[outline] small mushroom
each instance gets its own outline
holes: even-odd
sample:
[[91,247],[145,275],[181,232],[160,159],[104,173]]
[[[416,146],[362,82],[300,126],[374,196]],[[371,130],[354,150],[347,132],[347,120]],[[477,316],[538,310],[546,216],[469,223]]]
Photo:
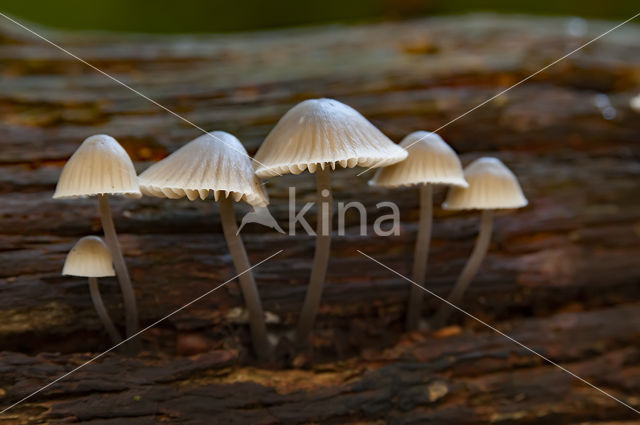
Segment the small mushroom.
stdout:
[[[457,305],[477,272],[488,250],[492,231],[493,211],[497,209],[512,209],[524,207],[529,203],[523,193],[517,178],[500,160],[495,158],[484,157],[476,160],[466,167],[464,173],[465,178],[469,184],[468,188],[451,187],[442,208],[449,210],[459,210],[478,209],[482,210],[482,220],[480,230],[472,254],[448,297],[450,303]],[[453,309],[450,304],[443,304],[436,314],[433,323],[436,328],[445,325]]]
[[[99,200],[99,207],[101,220],[107,245],[111,254],[122,293],[126,314],[126,329],[128,338],[138,332],[138,316],[134,291],[118,240],[108,200],[108,195],[122,195],[138,198],[142,196],[140,192],[136,173],[132,162],[126,151],[119,144],[115,139],[107,135],[96,135],[87,137],[67,162],[58,181],[53,198],[58,199],[97,196]],[[137,351],[137,341],[129,348]]]
[[268,177],[277,176],[287,173],[298,174],[306,170],[316,174],[318,203],[317,238],[311,276],[297,328],[295,340],[299,346],[306,343],[314,323],[321,297],[328,264],[331,236],[332,202],[330,179],[330,171],[335,169],[337,165],[345,168],[360,167],[380,167],[398,162],[406,158],[407,152],[391,141],[379,130],[354,109],[336,100],[323,98],[303,101],[292,108],[283,116],[269,134],[255,155],[257,166],[256,172],[259,177]]
[[186,197],[192,201],[199,198],[204,200],[212,194],[215,201],[219,201],[223,232],[237,273],[241,273],[238,278],[248,312],[254,350],[261,360],[267,359],[270,353],[263,310],[244,245],[239,235],[234,212],[233,201],[238,202],[243,201],[255,207],[265,206],[268,202],[267,198],[251,164],[251,160],[241,142],[233,135],[219,130],[201,136],[188,143],[164,159],[145,170],[139,177],[142,192],[146,195],[174,199]]
[[[460,161],[454,150],[437,134],[424,131],[416,131],[405,137],[399,145],[406,148],[409,154],[406,160],[380,169],[370,182],[371,185],[392,188],[403,186],[420,186],[420,214],[418,232],[415,246],[412,279],[418,285],[423,286],[425,282],[430,241],[431,237],[433,208],[432,193],[434,184],[468,187],[464,177]],[[423,295],[423,291],[417,286],[411,285],[406,321],[407,330],[413,330],[418,329]]]
[[74,246],[68,254],[63,267],[62,274],[71,276],[88,277],[91,298],[97,313],[101,321],[108,333],[113,344],[119,344],[122,339],[106,309],[101,296],[98,284],[98,278],[102,277],[115,276],[112,264],[112,258],[108,248],[100,238],[95,236],[87,236],[80,239]]

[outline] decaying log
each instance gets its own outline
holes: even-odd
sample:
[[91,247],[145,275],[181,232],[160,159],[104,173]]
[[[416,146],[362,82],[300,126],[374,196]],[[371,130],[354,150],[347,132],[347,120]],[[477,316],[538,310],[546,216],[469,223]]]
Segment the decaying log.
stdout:
[[[177,359],[160,358],[149,353],[133,358],[111,355],[82,369],[61,382],[45,396],[38,395],[6,416],[7,423],[45,423],[116,424],[120,423],[145,424],[168,422],[195,424],[212,423],[290,424],[311,423],[343,424],[382,423],[398,424],[421,423],[571,423],[608,418],[615,424],[636,418],[634,413],[556,368],[546,365],[538,357],[487,329],[465,330],[451,326],[436,334],[414,334],[404,337],[395,347],[379,352],[365,352],[360,358],[303,369],[272,370],[238,366],[235,352],[218,350],[190,357]],[[640,386],[639,350],[636,343],[640,340],[640,318],[637,314],[639,303],[590,312],[566,313],[549,318],[528,320],[509,327],[510,335],[562,363],[574,372],[628,403],[637,403]],[[36,387],[44,384],[89,359],[89,354],[29,356],[15,353],[0,354],[1,386],[7,402],[26,396]]]
[[[275,363],[259,369],[248,350],[248,331],[235,281],[142,335],[146,352],[135,360],[114,352],[2,417],[0,423],[38,423],[68,421],[93,424],[174,422],[205,423],[213,416],[221,423],[576,423],[594,420],[619,424],[637,417],[630,411],[464,316],[453,318],[459,327],[402,335],[407,283],[357,253],[359,249],[408,276],[418,213],[415,189],[381,190],[366,186],[372,172],[357,176],[361,170],[339,170],[333,179],[335,202],[361,201],[367,208],[369,234],[375,219],[388,211],[375,206],[386,199],[401,206],[401,235],[392,237],[360,236],[356,211],[346,216],[347,234],[334,237],[328,278],[311,351],[297,354],[282,340]],[[630,23],[439,131],[467,163],[481,155],[499,156],[519,177],[530,203],[526,209],[498,214],[490,252],[464,303],[464,308],[638,408],[639,401],[640,212],[639,113],[629,105],[640,84],[640,27]],[[435,130],[615,24],[590,21],[585,36],[572,36],[566,31],[568,19],[472,15],[393,23],[284,30],[241,35],[173,37],[44,32],[47,37],[205,129],[226,130],[238,136],[252,154],[283,112],[305,97],[331,96],[354,106],[396,141],[417,129]],[[64,161],[90,134],[107,133],[119,139],[141,170],[201,134],[197,130],[54,48],[2,21],[0,30],[0,341],[0,407],[18,399],[107,347],[108,341],[91,306],[85,280],[59,276],[66,253],[80,236],[100,233],[96,200],[53,201],[51,196]],[[150,324],[235,274],[222,235],[215,203],[145,199],[113,199],[114,216],[137,295],[143,324]],[[282,253],[254,270],[274,338],[293,330],[306,287],[315,241],[300,229],[286,236],[251,223],[241,232],[254,264],[282,249]],[[477,214],[436,211],[427,286],[438,294],[446,295],[471,250],[478,223]],[[267,182],[273,216],[288,231],[288,187],[295,186],[298,209],[313,199],[314,181],[309,175],[274,177]],[[100,280],[105,302],[120,327],[123,323],[122,302],[114,279]],[[427,295],[423,315],[431,315],[440,301]],[[238,205],[238,218],[249,209]],[[313,227],[313,210],[306,216]]]

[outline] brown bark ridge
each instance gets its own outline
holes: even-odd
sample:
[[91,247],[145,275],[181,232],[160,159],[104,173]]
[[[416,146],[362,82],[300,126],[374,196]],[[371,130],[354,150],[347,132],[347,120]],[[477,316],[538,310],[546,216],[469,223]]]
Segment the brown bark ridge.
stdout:
[[[400,205],[402,219],[399,237],[360,236],[356,210],[347,215],[347,235],[334,235],[326,284],[309,352],[297,353],[282,339],[275,363],[260,367],[250,355],[248,326],[236,281],[144,333],[142,354],[134,359],[113,351],[2,416],[0,424],[77,423],[97,424],[204,423],[361,424],[597,423],[617,424],[638,423],[636,414],[471,319],[456,314],[449,329],[403,334],[408,283],[356,253],[358,249],[409,276],[418,215],[417,189],[379,190],[366,185],[372,173],[338,169],[332,178],[335,203],[359,200],[367,207],[369,231],[377,217],[390,211],[375,206],[386,199]],[[640,26],[630,23],[441,130],[466,163],[481,155],[499,156],[519,177],[531,205],[522,210],[497,214],[490,251],[462,304],[465,309],[634,407],[640,407],[640,168],[639,163],[640,115],[631,102],[640,85]],[[469,15],[393,23],[305,28],[235,35],[171,37],[58,32],[39,28],[45,36],[207,130],[226,130],[238,136],[252,154],[281,114],[303,98],[334,97],[356,108],[396,141],[415,129],[434,130],[616,24],[588,20],[586,33],[577,37],[568,31],[571,19]],[[118,138],[141,170],[201,134],[198,130],[4,20],[0,24],[0,372],[0,407],[9,405],[108,347],[108,339],[92,307],[86,280],[59,276],[66,253],[80,236],[100,233],[97,199],[58,201],[50,199],[62,165],[86,136],[103,132]],[[219,214],[213,202],[113,198],[114,218],[136,293],[142,326],[148,325],[233,276],[233,266],[222,236]],[[253,224],[241,231],[253,265],[282,248],[283,252],[254,270],[273,338],[293,331],[308,281],[315,239],[302,231],[284,236]],[[470,253],[480,219],[476,213],[446,213],[436,206],[427,286],[437,294],[447,294]],[[267,181],[274,216],[287,231],[289,186],[295,185],[298,208],[315,197],[312,175],[276,177]],[[123,307],[115,279],[100,279],[104,300],[118,327],[123,328]],[[422,317],[430,318],[440,301],[426,295]],[[443,190],[435,190],[437,205],[443,200]],[[315,223],[313,209],[306,215],[312,228]]]

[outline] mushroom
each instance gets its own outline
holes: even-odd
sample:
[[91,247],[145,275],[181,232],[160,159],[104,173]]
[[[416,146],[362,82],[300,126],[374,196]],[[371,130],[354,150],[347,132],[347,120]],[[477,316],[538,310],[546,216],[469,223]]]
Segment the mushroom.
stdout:
[[[436,133],[421,131],[416,131],[405,137],[399,145],[406,148],[409,154],[406,160],[380,169],[370,182],[371,185],[392,188],[403,186],[413,186],[418,185],[420,190],[420,214],[418,232],[415,246],[412,279],[418,286],[424,286],[431,236],[433,208],[432,193],[434,184],[440,184],[467,187],[460,161],[454,150]],[[420,287],[412,285],[410,293],[406,319],[406,326],[408,330],[416,330],[419,324],[423,292]]]
[[313,264],[309,284],[296,331],[295,341],[299,346],[306,343],[314,323],[321,298],[329,257],[332,211],[332,198],[330,182],[330,171],[335,169],[337,165],[345,168],[360,167],[380,167],[398,162],[406,158],[407,152],[390,140],[379,130],[354,109],[336,100],[323,98],[303,101],[288,111],[271,131],[255,155],[257,165],[256,174],[260,177],[278,176],[287,173],[298,174],[306,170],[316,174],[318,207],[317,238]]
[[[58,181],[53,198],[57,199],[85,197],[97,195],[99,202],[100,217],[107,245],[111,254],[122,293],[126,314],[126,330],[128,338],[137,333],[139,324],[134,290],[129,275],[118,240],[109,204],[108,195],[123,195],[136,198],[141,197],[136,173],[132,161],[126,152],[115,139],[107,135],[96,135],[87,137],[67,162]],[[132,346],[133,351],[138,347]]]
[[244,245],[239,235],[234,212],[233,201],[238,202],[243,201],[252,206],[260,207],[266,205],[268,201],[244,147],[236,137],[226,132],[216,131],[198,137],[143,172],[139,177],[142,193],[146,195],[174,199],[186,197],[192,201],[198,198],[205,200],[212,192],[214,200],[219,202],[223,232],[238,276],[245,303],[249,313],[250,325],[254,350],[261,360],[267,359],[270,353],[263,310]]
[[87,236],[80,239],[74,246],[68,254],[63,267],[62,274],[88,278],[91,298],[97,313],[101,321],[108,333],[113,344],[119,344],[122,339],[107,311],[103,302],[100,292],[97,279],[101,277],[115,276],[112,264],[112,258],[108,248],[100,238],[95,236]]
[[[455,187],[451,188],[443,205],[445,210],[459,210],[478,209],[482,210],[482,219],[479,233],[471,256],[465,266],[448,297],[449,302],[455,305],[460,302],[465,292],[478,270],[488,250],[492,231],[493,211],[497,209],[511,209],[525,207],[528,203],[523,193],[517,178],[498,158],[483,157],[474,161],[465,168],[464,175],[469,185],[467,189]],[[452,311],[451,305],[443,304],[436,314],[433,323],[435,327],[441,327],[446,323]]]

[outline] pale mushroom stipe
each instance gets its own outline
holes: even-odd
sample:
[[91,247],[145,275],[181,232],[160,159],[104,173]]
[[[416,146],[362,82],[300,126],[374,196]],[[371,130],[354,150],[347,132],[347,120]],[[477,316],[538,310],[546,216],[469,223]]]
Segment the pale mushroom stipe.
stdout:
[[[493,210],[500,209],[512,209],[524,207],[529,203],[523,193],[517,178],[500,160],[495,158],[484,157],[476,160],[465,168],[464,175],[470,187],[466,188],[451,187],[442,208],[449,210],[462,210],[477,209],[482,210],[482,220],[479,233],[472,253],[448,297],[449,302],[456,305],[460,302],[464,294],[477,272],[488,250],[491,238],[493,215]],[[433,326],[437,328],[445,325],[452,312],[452,307],[448,304],[443,304],[437,312],[433,321]]]
[[268,360],[271,350],[268,340],[263,309],[253,275],[251,271],[247,254],[242,240],[239,236],[234,212],[233,201],[238,202],[242,201],[258,207],[267,205],[268,200],[251,164],[251,160],[240,141],[234,136],[225,132],[218,131],[210,133],[216,137],[206,134],[195,139],[140,174],[139,179],[142,192],[146,195],[174,199],[186,197],[190,200],[206,199],[210,196],[219,203],[223,231],[238,277],[246,306],[248,311],[254,351],[261,360]]
[[[139,326],[135,294],[118,240],[108,200],[108,195],[121,195],[137,198],[141,197],[136,173],[132,161],[126,152],[113,137],[106,135],[96,135],[86,138],[65,165],[59,178],[53,198],[58,199],[98,196],[100,215],[107,245],[111,254],[122,293],[126,312],[126,325],[127,337],[137,333]],[[137,351],[140,343],[136,340],[127,345],[130,351]]]
[[[438,134],[424,131],[416,131],[405,137],[399,145],[408,150],[408,157],[404,161],[379,169],[371,180],[369,185],[391,188],[406,186],[419,186],[420,196],[420,215],[414,253],[412,276],[414,282],[420,286],[424,286],[426,279],[427,265],[431,238],[433,214],[433,185],[450,185],[462,187],[468,187],[459,158],[453,149]],[[423,291],[417,286],[411,284],[406,319],[406,326],[408,330],[414,330],[418,328],[420,317],[423,295]]]
[[407,152],[390,140],[356,110],[336,100],[323,98],[303,101],[288,111],[270,132],[254,157],[258,163],[256,172],[259,177],[269,177],[287,173],[298,174],[306,170],[316,174],[317,186],[318,213],[316,246],[309,284],[296,331],[295,341],[299,346],[306,344],[313,326],[321,298],[328,264],[331,237],[332,209],[332,198],[330,180],[330,171],[335,169],[337,165],[345,168],[360,167],[379,167],[399,162],[407,157]]
[[112,264],[112,258],[108,248],[100,238],[95,236],[87,236],[80,239],[69,252],[67,256],[63,267],[62,274],[65,275],[81,277],[87,277],[89,282],[90,295],[95,309],[113,344],[118,344],[122,341],[122,337],[116,328],[108,313],[101,296],[97,279],[101,277],[106,277],[115,276]]

